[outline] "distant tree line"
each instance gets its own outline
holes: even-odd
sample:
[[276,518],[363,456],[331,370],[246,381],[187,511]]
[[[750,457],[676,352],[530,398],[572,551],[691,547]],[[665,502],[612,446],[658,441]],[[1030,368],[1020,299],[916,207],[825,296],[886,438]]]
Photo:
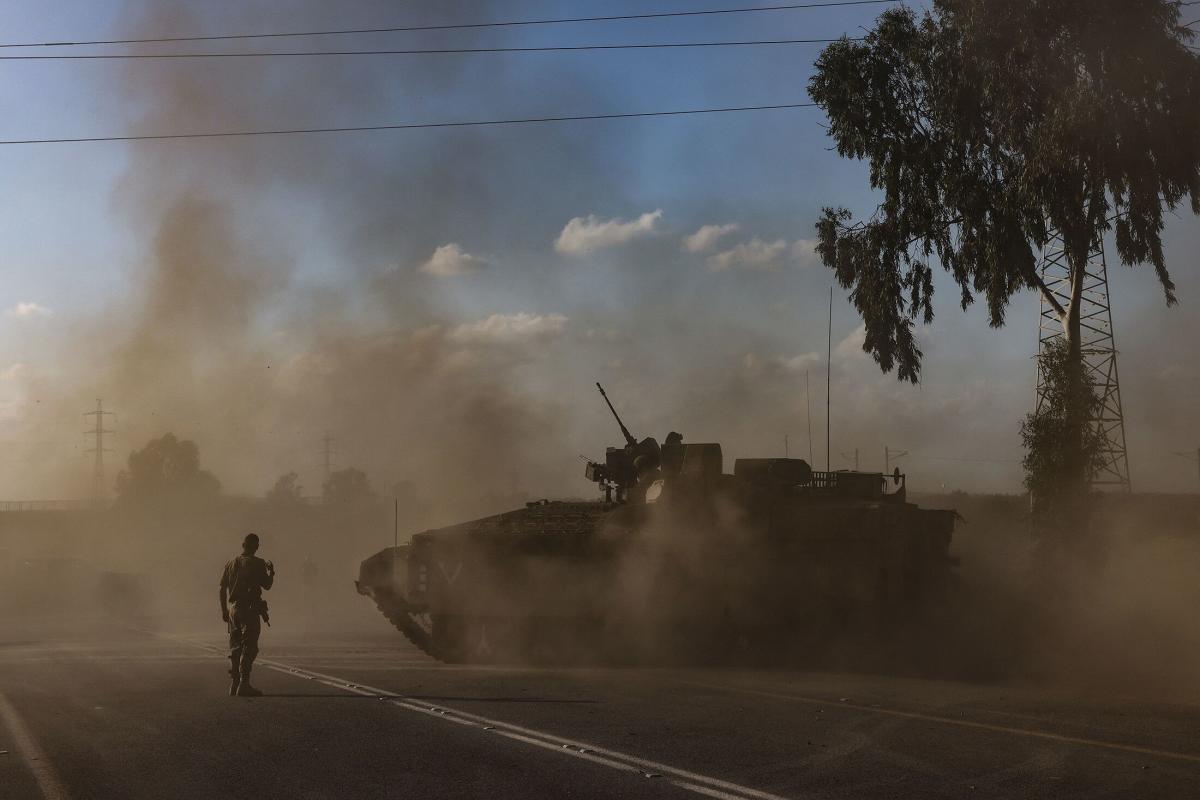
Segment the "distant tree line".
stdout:
[[[166,433],[131,453],[116,480],[117,503],[124,506],[153,504],[196,503],[215,500],[221,493],[221,483],[213,473],[201,467],[199,448],[195,442]],[[321,500],[324,505],[345,508],[367,504],[378,497],[364,471],[354,466],[331,472],[322,487]],[[289,472],[280,476],[264,497],[269,503],[281,506],[303,505],[306,500],[297,472]]]

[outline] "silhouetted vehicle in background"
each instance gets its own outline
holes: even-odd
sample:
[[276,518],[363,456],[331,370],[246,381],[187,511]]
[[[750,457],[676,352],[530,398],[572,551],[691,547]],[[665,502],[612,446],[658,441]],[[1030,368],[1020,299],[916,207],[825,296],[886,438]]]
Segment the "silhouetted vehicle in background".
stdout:
[[414,645],[446,662],[575,661],[709,661],[816,647],[838,632],[871,631],[909,619],[944,600],[952,561],[948,554],[956,512],[920,509],[906,501],[903,475],[856,472],[817,472],[800,458],[739,459],[726,475],[720,444],[686,444],[673,432],[661,447],[654,439],[635,440],[618,418],[626,445],[608,449],[603,463],[587,463],[586,477],[599,485],[604,498],[593,502],[539,501],[514,511],[415,534],[407,545],[383,550],[363,562],[356,585]]

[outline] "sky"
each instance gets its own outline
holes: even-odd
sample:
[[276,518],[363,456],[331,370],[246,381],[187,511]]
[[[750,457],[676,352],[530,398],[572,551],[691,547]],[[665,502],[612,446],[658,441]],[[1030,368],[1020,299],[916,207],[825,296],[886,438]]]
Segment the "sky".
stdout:
[[[816,216],[828,204],[866,212],[874,206],[865,168],[834,153],[818,108],[685,117],[224,140],[0,146],[0,442],[0,498],[81,497],[92,474],[83,414],[101,396],[116,413],[108,478],[133,448],[168,430],[197,441],[204,461],[232,493],[262,494],[281,473],[297,471],[310,494],[320,486],[320,438],[329,431],[339,466],[363,466],[381,490],[407,480],[429,490],[588,494],[579,454],[595,457],[620,437],[593,385],[601,380],[635,434],[722,442],[727,458],[791,453],[824,465],[826,343],[831,277],[811,248]],[[155,61],[1,62],[0,139],[317,127],[801,103],[819,44],[762,47],[550,53]],[[840,287],[833,290],[831,467],[883,468],[884,448],[908,453],[900,462],[914,489],[1019,492],[1019,421],[1033,403],[1037,296],[1017,297],[1004,329],[990,330],[980,309],[959,310],[956,289],[940,275],[934,324],[920,332],[926,355],[920,386],[903,385],[861,353],[861,323]],[[730,7],[715,0],[462,0],[158,3],[91,1],[0,4],[4,42],[367,27]],[[1200,222],[1181,210],[1164,234],[1181,304],[1168,310],[1149,268],[1109,264],[1133,485],[1144,491],[1196,491],[1196,466],[1172,453],[1200,447],[1200,363],[1197,358]],[[834,37],[867,29],[883,5],[539,27],[142,46],[144,52],[499,46]]]

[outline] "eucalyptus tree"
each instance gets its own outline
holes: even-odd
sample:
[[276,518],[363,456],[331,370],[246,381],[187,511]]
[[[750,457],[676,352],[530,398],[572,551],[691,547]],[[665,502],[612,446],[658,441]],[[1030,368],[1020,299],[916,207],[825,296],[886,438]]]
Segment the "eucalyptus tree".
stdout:
[[[1072,463],[1075,431],[1069,427],[1069,409],[1099,410],[1101,400],[1090,374],[1085,372],[1081,381],[1068,381],[1068,343],[1061,338],[1048,341],[1042,357],[1044,396],[1038,411],[1026,415],[1020,426],[1020,435],[1026,452],[1021,464],[1025,474],[1024,485],[1033,499],[1033,510],[1044,524],[1043,530],[1068,527],[1080,521],[1079,495]],[[1095,472],[1104,465],[1104,437],[1094,426],[1085,426],[1082,433],[1081,453],[1086,470]],[[1078,396],[1070,396],[1071,391],[1079,392]]]
[[[1013,296],[1026,290],[1040,291],[1064,326],[1063,398],[1085,398],[1079,309],[1088,257],[1113,230],[1117,254],[1125,265],[1151,265],[1168,306],[1177,301],[1162,248],[1163,215],[1185,204],[1200,215],[1200,61],[1184,11],[1193,7],[1169,0],[934,0],[930,10],[919,14],[906,6],[887,10],[861,40],[842,39],[822,51],[808,90],[829,117],[829,133],[842,157],[865,160],[879,204],[868,217],[858,220],[845,208],[826,208],[817,224],[819,255],[850,295],[866,326],[865,348],[885,371],[897,370],[899,379],[918,382],[922,358],[914,323],[933,321],[933,272],[940,267],[954,278],[964,308],[979,298],[986,303],[991,326],[1001,327]],[[1074,402],[1066,410],[1063,470],[1080,486],[1087,476],[1086,409]],[[1039,253],[1055,233],[1062,238],[1071,277],[1065,302],[1049,290],[1039,275]]]

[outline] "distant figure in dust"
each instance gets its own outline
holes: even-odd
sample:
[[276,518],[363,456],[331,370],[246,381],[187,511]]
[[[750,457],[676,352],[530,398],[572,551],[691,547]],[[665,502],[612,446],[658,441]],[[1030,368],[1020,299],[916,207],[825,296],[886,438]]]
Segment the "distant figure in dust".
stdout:
[[230,650],[231,675],[230,696],[250,697],[261,696],[261,692],[250,684],[251,669],[257,653],[262,620],[269,621],[267,604],[262,597],[262,592],[272,587],[275,575],[273,563],[255,556],[259,546],[259,537],[251,532],[244,538],[242,554],[226,564],[220,583],[220,599],[222,618],[228,625]]

